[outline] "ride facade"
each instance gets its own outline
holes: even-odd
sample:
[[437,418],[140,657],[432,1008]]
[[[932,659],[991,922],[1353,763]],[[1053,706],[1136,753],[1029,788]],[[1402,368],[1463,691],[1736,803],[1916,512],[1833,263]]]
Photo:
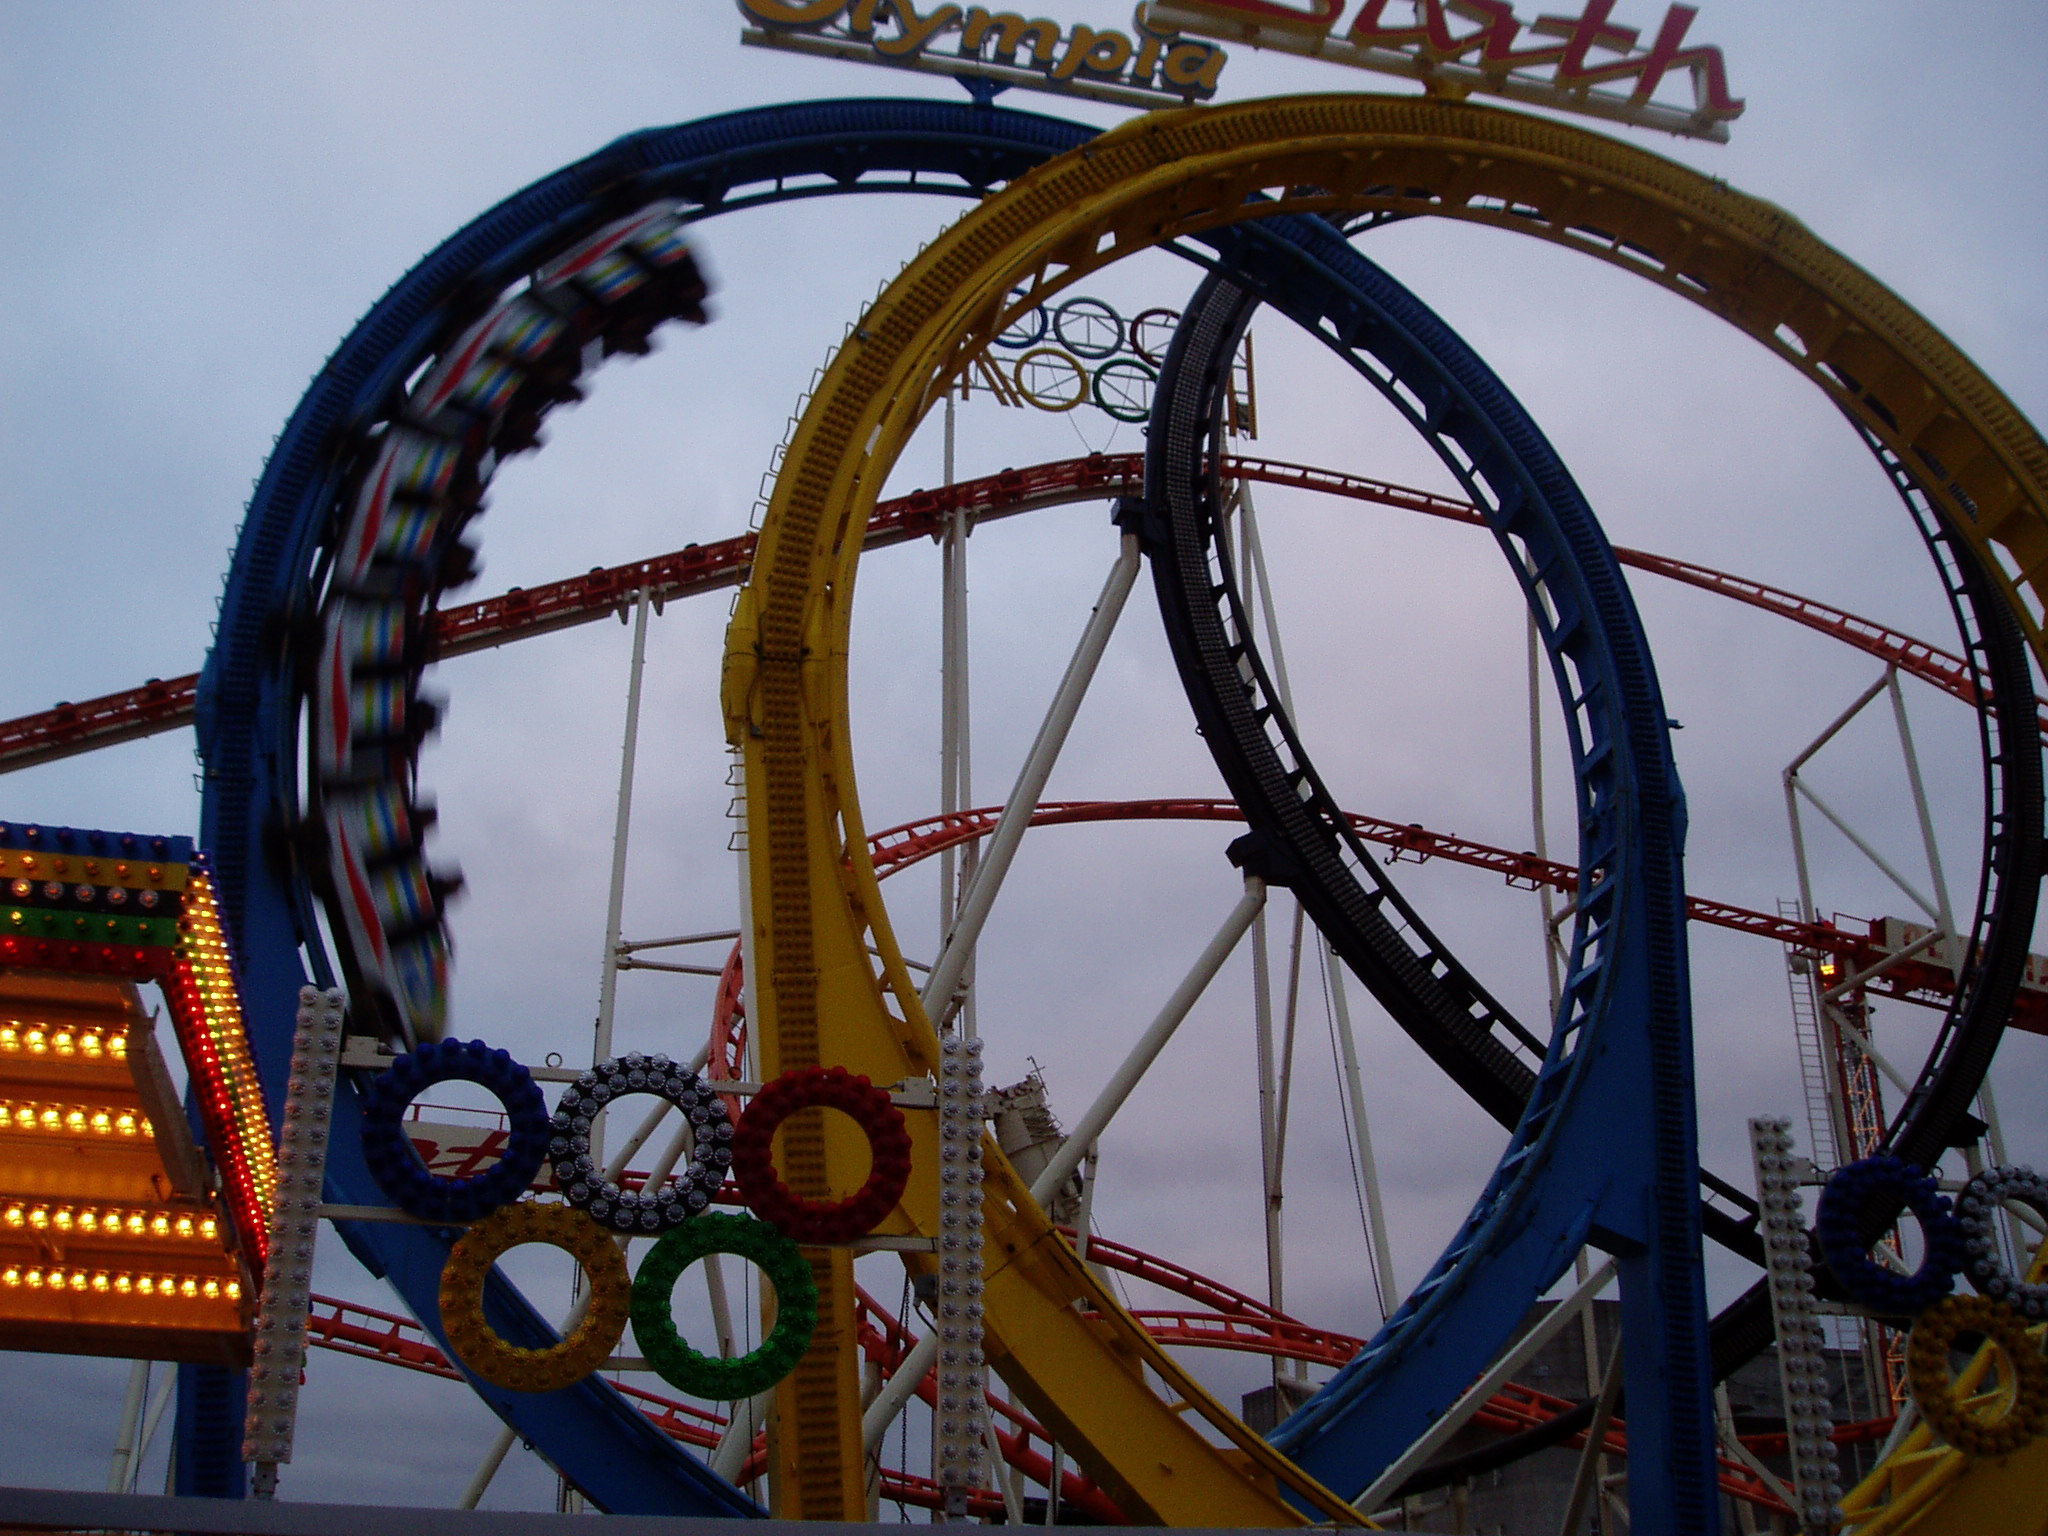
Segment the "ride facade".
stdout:
[[[2048,1402],[2041,1275],[2000,1247],[1999,1211],[2047,1212],[2037,1175],[2001,1167],[1961,1191],[1962,1226],[1928,1172],[1973,1134],[1972,1108],[2006,1025],[2023,1013],[2042,852],[2041,723],[2029,668],[2047,661],[2048,446],[1987,377],[1901,300],[1778,210],[1658,156],[1555,121],[1444,98],[1284,97],[1146,116],[1109,131],[980,103],[859,99],[772,106],[628,136],[503,201],[431,251],[348,334],[288,422],[252,499],[194,708],[205,771],[206,894],[238,947],[236,1000],[270,1122],[284,1128],[275,1180],[398,1292],[440,1360],[596,1508],[620,1514],[868,1520],[881,1438],[911,1393],[932,1403],[931,1506],[958,1517],[997,1498],[990,1445],[1066,1507],[1137,1523],[1247,1527],[1365,1523],[1398,1495],[1542,1299],[1593,1249],[1619,1278],[1621,1333],[1605,1393],[1535,1424],[1527,1448],[1578,1438],[1590,1468],[1624,1415],[1631,1530],[1714,1532],[1729,1483],[1715,1384],[1770,1347],[1794,1360],[1816,1295],[1913,1327],[1912,1385],[1922,1423],[1847,1506],[1850,1529],[1939,1529],[1992,1482],[2036,1496]],[[1428,1274],[1299,1408],[1262,1434],[1224,1406],[1114,1291],[1052,1207],[1131,1083],[1121,1082],[1034,1168],[994,1130],[967,1001],[974,941],[1024,828],[1057,813],[1029,772],[1001,813],[925,837],[987,838],[982,863],[921,979],[896,936],[860,803],[848,700],[856,575],[890,472],[921,423],[1035,327],[1053,335],[1097,406],[1148,422],[1140,472],[1115,481],[1120,548],[1104,610],[1150,567],[1176,669],[1245,832],[1229,849],[1245,892],[1211,949],[1216,965],[1282,888],[1392,1019],[1509,1137],[1506,1152]],[[1758,1199],[1701,1166],[1694,1089],[1682,792],[1650,646],[1615,550],[1541,427],[1464,339],[1352,243],[1382,222],[1453,219],[1549,241],[1649,280],[1746,333],[1821,389],[1892,478],[1941,572],[1963,636],[1955,683],[1977,708],[1986,761],[1985,872],[1937,1037],[1880,1144],[1828,1180],[1809,1236],[1783,1145],[1758,1143]],[[745,916],[722,990],[722,1043],[693,1062],[599,1050],[589,1070],[524,1065],[487,1042],[448,1039],[451,875],[432,864],[419,753],[438,722],[421,682],[450,639],[440,599],[475,569],[468,535],[495,475],[610,355],[643,352],[659,326],[713,315],[695,243],[724,214],[880,189],[974,200],[858,317],[796,419],[756,536],[724,565],[696,550],[694,589],[739,582],[719,687],[744,807]],[[1547,1028],[1518,1021],[1403,896],[1311,759],[1230,539],[1232,371],[1259,308],[1291,321],[1390,402],[1453,476],[1508,560],[1563,704],[1579,829],[1562,981]],[[302,1357],[313,1299],[273,1265],[257,1347],[250,1437],[180,1414],[180,1486],[197,1494],[269,1492],[291,1439],[265,1343]],[[1122,258],[1162,246],[1208,270],[1163,343],[1150,337],[1109,387],[1069,290]],[[669,1299],[684,1269],[723,1252],[759,1265],[775,1295],[758,1348],[711,1357],[679,1338]],[[497,1096],[509,1127],[491,1167],[454,1180],[423,1163],[406,1110],[423,1089],[457,1079]],[[1790,1481],[1758,1485],[1805,1530],[1842,1522],[1826,1414],[1788,1396]],[[602,1372],[648,1368],[685,1395],[734,1403],[707,1462]],[[557,1328],[494,1261],[535,1241],[570,1250],[587,1276],[581,1311]],[[927,1318],[877,1348],[854,1257],[899,1252]],[[257,1257],[290,1235],[252,1216],[245,1130],[206,1123]],[[1709,1316],[1706,1241],[1765,1272],[1736,1302]],[[653,1095],[658,1116],[608,1159],[599,1117],[625,1096]],[[1926,1231],[1910,1283],[1871,1253],[1904,1210]],[[666,1113],[687,1128],[666,1163],[635,1181],[626,1164]],[[997,1432],[988,1399],[992,1373],[1054,1454]],[[1169,1008],[1132,1057],[1138,1074],[1179,1023]],[[233,1365],[193,1364],[193,1379],[233,1394]],[[713,1211],[729,1172],[750,1218]],[[607,612],[651,578],[585,600]],[[1985,1341],[1953,1382],[1950,1347]],[[614,1357],[629,1323],[643,1358]],[[1983,1297],[1947,1297],[1965,1270]]]

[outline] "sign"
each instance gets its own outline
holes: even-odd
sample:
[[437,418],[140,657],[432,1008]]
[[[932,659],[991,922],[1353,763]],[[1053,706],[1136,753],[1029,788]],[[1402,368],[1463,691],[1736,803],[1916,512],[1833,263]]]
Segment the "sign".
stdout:
[[[1578,17],[1543,15],[1528,23],[1515,15],[1512,0],[1150,0],[1139,8],[1144,26],[1175,28],[1421,80],[1432,94],[1457,99],[1477,92],[1724,143],[1729,122],[1743,112],[1745,103],[1730,96],[1720,48],[1686,42],[1697,7],[1671,4],[1653,38],[1610,21],[1617,0],[1587,0]],[[1656,100],[1666,82],[1690,83],[1690,103]],[[1349,27],[1338,25],[1353,4]]]
[[1134,18],[1134,34],[1076,23],[1063,29],[1053,20],[948,3],[921,13],[916,0],[736,0],[747,22],[742,43],[951,75],[968,80],[979,97],[1013,86],[1150,109],[1213,97],[1227,56],[1222,48]]

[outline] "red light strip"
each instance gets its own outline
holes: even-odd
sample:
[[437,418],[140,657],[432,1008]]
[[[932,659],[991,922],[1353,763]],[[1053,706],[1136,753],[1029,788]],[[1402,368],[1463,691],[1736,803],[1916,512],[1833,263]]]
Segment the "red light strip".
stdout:
[[231,1216],[258,1270],[267,1257],[269,1217],[276,1186],[275,1151],[260,1087],[247,1044],[232,961],[207,872],[195,864],[188,882],[178,944],[158,974],[183,1052],[199,1093],[201,1116],[224,1183]]

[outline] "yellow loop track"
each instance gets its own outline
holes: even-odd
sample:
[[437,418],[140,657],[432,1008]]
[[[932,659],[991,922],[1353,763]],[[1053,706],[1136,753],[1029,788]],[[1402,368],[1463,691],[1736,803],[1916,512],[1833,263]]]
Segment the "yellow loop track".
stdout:
[[[845,688],[851,601],[863,529],[889,470],[932,402],[1013,317],[1122,255],[1191,233],[1269,212],[1402,212],[1485,222],[1588,251],[1702,304],[1797,366],[1900,456],[1957,515],[2044,656],[2040,577],[2048,559],[2048,446],[1989,379],[1916,312],[1782,211],[1655,155],[1564,124],[1464,103],[1353,95],[1287,98],[1140,118],[1029,174],[979,205],[910,264],[872,306],[826,372],[791,441],[728,638],[722,693],[731,739],[743,749],[762,1072],[837,1063],[884,1083],[933,1068],[937,1042],[887,923],[855,794]],[[1284,1490],[1326,1520],[1358,1516],[1245,1428],[1163,1352],[1078,1262],[992,1144],[988,1148],[988,1355],[1003,1379],[1134,1519],[1212,1527],[1304,1524]],[[819,1252],[820,1330],[811,1354],[779,1394],[771,1469],[784,1518],[865,1518],[849,1259]],[[793,1188],[818,1194],[856,1184],[865,1154],[850,1127],[792,1128],[784,1157]],[[891,1230],[929,1234],[937,1229],[932,1129],[914,1126],[916,1175]]]

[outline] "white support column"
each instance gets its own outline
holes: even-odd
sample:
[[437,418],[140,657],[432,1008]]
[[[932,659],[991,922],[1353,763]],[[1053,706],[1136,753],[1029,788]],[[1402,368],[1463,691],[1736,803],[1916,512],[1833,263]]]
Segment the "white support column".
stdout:
[[142,1424],[133,1459],[129,1467],[124,1492],[135,1492],[143,1464],[158,1429],[175,1396],[176,1372],[166,1372],[164,1379],[153,1390]]
[[[941,541],[942,585],[940,680],[941,689],[940,814],[951,814],[972,805],[966,767],[969,727],[967,675],[968,651],[966,560],[967,518],[963,509],[949,516]],[[948,847],[940,852],[940,897],[939,932],[942,941],[957,916],[963,883],[957,873],[958,850]],[[955,479],[955,395],[950,388],[944,398],[943,485],[951,486]]]
[[[1281,1197],[1279,1179],[1278,1093],[1268,955],[1266,913],[1262,906],[1254,921],[1252,933],[1254,1024],[1268,1296],[1268,1303],[1276,1312],[1284,1311],[1284,1272],[1281,1223]],[[1285,1362],[1276,1354],[1271,1362],[1275,1394]]]
[[480,1464],[457,1507],[464,1509],[475,1509],[501,1467],[508,1453],[518,1438],[517,1431],[508,1425],[502,1427]]
[[[613,1022],[631,812],[650,595],[643,586],[635,606],[634,629],[620,767],[598,1008],[594,1028],[593,1061],[604,1061],[612,1056]],[[594,1162],[603,1163],[603,1118],[592,1124],[590,1154]]]
[[1383,1317],[1388,1317],[1400,1304],[1401,1294],[1393,1266],[1390,1243],[1369,1130],[1358,1055],[1343,977],[1343,963],[1332,946],[1324,945],[1324,955],[1352,1119],[1361,1178],[1363,1182],[1375,1259],[1381,1279]]
[[132,1362],[125,1393],[121,1417],[107,1482],[107,1491],[119,1493],[125,1490],[129,1482],[132,1464],[136,1458],[137,1442],[150,1366],[150,1361],[138,1359]]
[[999,891],[1137,575],[1141,561],[1136,536],[1124,534],[1118,556],[994,831],[990,836],[980,864],[921,996],[925,1008],[936,1024],[945,1022],[971,961],[973,948]]
[[1249,875],[1244,882],[1244,893],[1195,964],[1034,1181],[1031,1194],[1043,1206],[1075,1170],[1131,1094],[1262,909],[1265,899],[1265,883]]
[[[1031,1187],[1032,1196],[1043,1205],[1085,1159],[1092,1156],[1095,1141],[1151,1065],[1235,945],[1241,940],[1264,901],[1264,885],[1254,877],[1245,879],[1245,893],[1183,981]],[[862,1415],[862,1435],[866,1452],[873,1455],[918,1386],[939,1358],[940,1340],[936,1328],[921,1338]],[[1085,1262],[1090,1179],[1084,1186],[1080,1253]]]
[[[1905,764],[1939,914],[1937,919],[1944,934],[1953,935],[1957,931],[1928,800],[1896,666],[1886,669],[1895,723]],[[1962,961],[1959,946],[1951,962],[1959,977]]]
[[1528,1361],[1543,1349],[1615,1276],[1615,1262],[1609,1258],[1498,1360],[1426,1432],[1398,1458],[1354,1501],[1354,1507],[1369,1517],[1470,1420],[1472,1416]]

